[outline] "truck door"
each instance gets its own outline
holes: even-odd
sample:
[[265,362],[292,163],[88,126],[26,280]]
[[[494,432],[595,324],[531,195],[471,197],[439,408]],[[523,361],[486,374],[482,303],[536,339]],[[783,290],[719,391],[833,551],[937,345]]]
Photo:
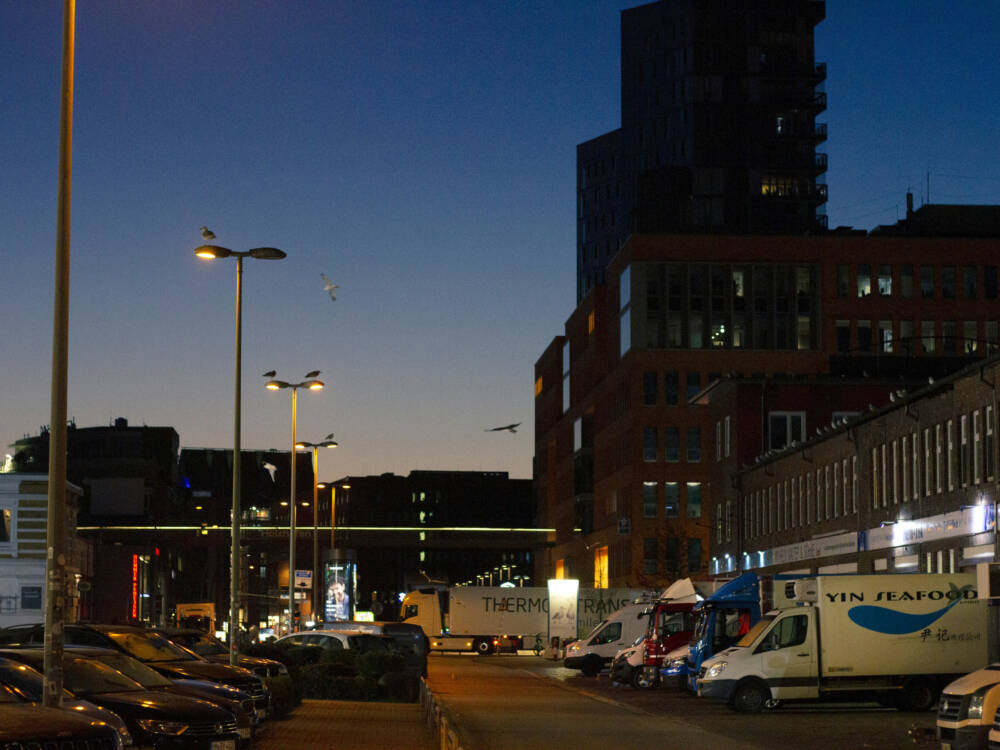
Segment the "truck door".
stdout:
[[756,653],[760,654],[765,679],[771,687],[774,698],[779,700],[818,697],[818,687],[815,662],[815,635],[810,624],[811,612],[804,612],[788,615],[777,620],[758,647]]

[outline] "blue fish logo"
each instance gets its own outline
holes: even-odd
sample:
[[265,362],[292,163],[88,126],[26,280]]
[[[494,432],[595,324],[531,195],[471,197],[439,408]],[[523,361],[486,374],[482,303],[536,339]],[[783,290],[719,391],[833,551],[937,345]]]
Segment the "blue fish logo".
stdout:
[[864,628],[884,634],[899,635],[914,633],[929,627],[963,599],[964,593],[974,587],[970,583],[960,588],[951,583],[951,590],[949,594],[950,603],[941,609],[923,614],[912,614],[872,605],[861,605],[851,608],[848,612],[849,618],[856,624]]

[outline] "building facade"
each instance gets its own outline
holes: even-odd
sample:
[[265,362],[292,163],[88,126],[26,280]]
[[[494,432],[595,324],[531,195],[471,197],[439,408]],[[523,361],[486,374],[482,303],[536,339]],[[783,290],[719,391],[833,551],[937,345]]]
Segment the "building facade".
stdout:
[[[896,391],[859,414],[839,421],[799,444],[726,472],[716,506],[717,518],[709,568],[710,574],[727,577],[744,571],[813,573],[928,572],[956,572],[979,563],[997,561],[996,509],[997,469],[996,416],[1000,362],[996,355],[945,378],[925,380],[921,388]],[[725,395],[709,408],[725,420],[736,404]]]
[[621,127],[577,146],[577,302],[604,279],[605,268],[631,233],[704,232],[718,234],[780,233],[797,235],[824,231],[826,217],[818,211],[828,197],[821,177],[826,170],[826,155],[815,150],[826,137],[826,126],[814,120],[826,108],[825,67],[814,60],[814,27],[826,17],[823,0],[660,0],[621,12]]
[[720,376],[810,378],[830,372],[832,366],[851,369],[859,378],[904,375],[918,358],[942,375],[1000,346],[996,239],[940,237],[844,232],[812,237],[678,235],[632,236],[608,267],[607,282],[592,289],[535,365],[535,466],[540,526],[555,528],[556,543],[536,567],[536,578],[564,574],[599,584],[652,588],[679,577],[707,578],[714,498],[727,480],[711,461],[716,421],[695,397]]

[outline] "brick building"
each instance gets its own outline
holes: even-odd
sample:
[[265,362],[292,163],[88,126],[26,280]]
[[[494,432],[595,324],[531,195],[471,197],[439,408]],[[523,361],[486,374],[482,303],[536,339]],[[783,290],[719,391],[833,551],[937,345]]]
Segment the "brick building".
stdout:
[[562,574],[613,586],[658,586],[678,576],[706,577],[712,513],[719,486],[729,481],[709,459],[716,421],[705,407],[688,401],[721,376],[810,378],[830,372],[831,364],[851,368],[860,377],[900,377],[920,358],[940,376],[995,349],[1000,343],[1000,304],[997,281],[998,240],[985,237],[927,237],[885,228],[877,235],[854,231],[815,236],[633,235],[607,268],[607,279],[586,296],[535,365],[535,467],[540,526],[556,528],[556,545],[536,562],[536,579]]

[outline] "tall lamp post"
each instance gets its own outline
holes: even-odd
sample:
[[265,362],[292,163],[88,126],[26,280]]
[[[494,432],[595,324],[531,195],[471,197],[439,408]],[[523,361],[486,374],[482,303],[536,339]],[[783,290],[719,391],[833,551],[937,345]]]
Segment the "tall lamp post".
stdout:
[[210,260],[235,256],[237,264],[236,294],[235,354],[234,400],[234,440],[232,481],[230,601],[229,632],[230,665],[239,665],[239,647],[238,643],[241,578],[241,377],[241,316],[242,294],[242,263],[244,257],[266,260],[270,259],[279,260],[286,257],[286,253],[280,249],[268,247],[254,248],[247,251],[234,251],[224,247],[212,245],[204,245],[195,249],[196,256]]
[[318,478],[318,448],[338,448],[338,443],[332,439],[334,434],[330,432],[321,443],[299,442],[295,444],[295,449],[312,449],[313,489],[312,513],[313,517],[313,620],[317,620],[317,609],[320,598],[318,524],[318,491],[319,487]]
[[300,387],[315,391],[322,390],[325,383],[314,378],[320,371],[313,371],[306,374],[307,380],[297,383],[291,383],[280,380],[270,380],[265,387],[270,390],[292,389],[292,442],[290,475],[289,520],[290,531],[289,554],[289,633],[294,632],[295,572],[296,526],[297,499],[296,494],[296,452],[297,442],[296,438],[297,420],[297,391]]

